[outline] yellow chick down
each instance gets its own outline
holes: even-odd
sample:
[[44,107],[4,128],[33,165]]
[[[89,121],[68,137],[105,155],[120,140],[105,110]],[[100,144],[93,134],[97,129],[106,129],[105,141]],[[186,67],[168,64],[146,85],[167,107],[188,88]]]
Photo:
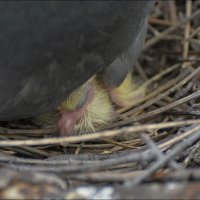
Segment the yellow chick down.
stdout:
[[56,127],[59,114],[59,112],[62,112],[63,110],[72,111],[76,110],[81,104],[84,104],[84,99],[82,98],[86,96],[86,95],[88,84],[92,84],[93,88],[93,90],[92,99],[88,102],[80,116],[80,120],[75,124],[73,132],[74,135],[86,134],[89,133],[94,132],[104,127],[108,124],[116,117],[116,113],[113,106],[112,102],[110,100],[109,95],[107,91],[103,86],[97,79],[95,76],[88,81],[80,87],[73,92],[72,92],[70,96],[58,106],[55,110],[51,112],[45,113],[41,115],[35,119],[35,122],[41,125],[46,125],[44,126],[52,125]]
[[[89,133],[94,132],[104,127],[108,124],[114,119],[116,114],[113,107],[112,103],[109,98],[109,96],[106,89],[104,89],[100,82],[94,77],[91,81],[92,81],[93,87],[93,93],[91,101],[88,104],[85,109],[81,114],[80,120],[76,124],[74,128],[74,134],[78,135],[81,134]],[[85,84],[84,85],[72,93],[68,99],[62,103],[61,102],[61,106],[65,109],[69,110],[74,108],[74,102],[78,102],[77,99],[80,101],[80,97],[83,95]]]
[[129,72],[124,80],[120,86],[112,89],[111,92],[111,98],[114,103],[116,103],[117,106],[122,107],[126,107],[133,106],[138,103],[141,99],[141,98],[145,96],[146,91],[146,87],[140,86],[136,84],[133,76],[131,72]]

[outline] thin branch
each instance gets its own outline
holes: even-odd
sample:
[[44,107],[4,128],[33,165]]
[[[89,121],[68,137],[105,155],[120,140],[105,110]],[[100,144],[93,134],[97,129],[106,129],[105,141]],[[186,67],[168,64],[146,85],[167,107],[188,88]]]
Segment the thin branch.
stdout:
[[[185,39],[189,38],[190,34],[191,25],[190,21],[188,21],[185,27],[185,32],[184,36],[185,40],[184,42],[183,45],[183,59],[187,59],[188,58],[189,46],[189,40],[187,40]],[[187,18],[191,17],[192,7],[192,0],[187,0],[186,3],[186,14]]]
[[56,144],[69,143],[73,143],[87,141],[96,139],[100,139],[108,137],[112,137],[123,134],[127,134],[142,131],[144,131],[156,129],[160,129],[174,127],[185,126],[195,124],[199,124],[200,120],[188,120],[184,121],[170,122],[154,124],[142,125],[133,126],[129,127],[125,127],[120,129],[103,131],[91,134],[82,135],[78,136],[66,137],[62,137],[46,138],[42,139],[24,140],[3,141],[0,141],[0,147],[11,146],[28,146],[39,145]]
[[[184,140],[180,143],[164,157],[160,158],[157,162],[146,170],[142,175],[136,178],[132,181],[129,182],[129,181],[125,183],[126,185],[131,186],[140,184],[142,181],[150,176],[159,169],[165,166],[167,162],[174,158],[180,153],[192,145],[192,144],[200,139],[200,130],[199,130],[194,134],[193,134],[188,138]],[[200,126],[197,127],[200,129]]]
[[160,100],[166,96],[167,96],[181,87],[187,83],[196,76],[199,75],[200,71],[200,67],[199,67],[196,69],[189,75],[181,81],[175,85],[173,85],[175,86],[162,93],[158,96],[150,101],[145,103],[142,105],[136,108],[125,113],[124,112],[124,116],[128,116],[136,113],[139,111],[144,109],[155,103],[155,102]]
[[[148,135],[144,134],[141,135],[142,138],[149,147],[152,152],[156,154],[154,155],[157,155],[157,160],[158,160],[165,157],[165,156],[160,150],[157,146],[151,139]],[[182,168],[181,166],[177,164],[174,160],[171,160],[169,163],[169,167],[170,165],[173,169],[177,170]]]
[[174,31],[178,28],[185,24],[186,23],[196,18],[200,15],[200,9],[195,12],[189,17],[185,19],[170,27],[158,35],[148,40],[145,45],[144,50],[150,49],[149,48],[157,43],[161,40],[167,35]]

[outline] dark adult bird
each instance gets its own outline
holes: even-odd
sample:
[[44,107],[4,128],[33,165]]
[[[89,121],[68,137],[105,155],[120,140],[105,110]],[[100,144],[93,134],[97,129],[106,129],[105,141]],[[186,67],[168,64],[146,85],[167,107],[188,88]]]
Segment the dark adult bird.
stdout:
[[[1,1],[0,6],[0,103],[0,120],[8,120],[31,117],[50,111],[55,108],[59,112],[58,127],[62,135],[63,134],[71,133],[82,119],[86,119],[84,114],[88,111],[90,105],[96,105],[93,100],[97,97],[96,94],[104,96],[101,99],[110,103],[110,100],[120,106],[127,105],[132,98],[124,99],[117,89],[126,80],[130,81],[128,73],[132,65],[138,57],[145,35],[146,24],[147,18],[152,6],[152,1],[43,1]],[[99,115],[95,110],[99,110],[96,106],[90,119],[94,120],[93,115]],[[113,107],[108,105],[109,117],[113,112]],[[96,122],[91,122],[93,127],[97,127],[102,123]],[[112,118],[108,117],[102,124],[106,123]],[[103,106],[101,100],[97,105]]]

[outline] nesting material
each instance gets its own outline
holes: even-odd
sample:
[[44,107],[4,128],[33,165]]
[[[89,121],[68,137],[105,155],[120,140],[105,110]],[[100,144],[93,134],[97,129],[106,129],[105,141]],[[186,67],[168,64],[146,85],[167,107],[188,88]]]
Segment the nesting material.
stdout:
[[[184,191],[188,193],[189,197],[180,192],[190,200],[193,190],[191,185],[194,180],[199,184],[199,169],[197,173],[192,167],[199,167],[199,133],[200,127],[199,122],[200,74],[199,59],[200,45],[199,18],[200,14],[198,1],[192,1],[192,8],[187,2],[171,1],[158,1],[149,19],[150,24],[144,54],[140,60],[140,64],[135,72],[149,89],[143,87],[139,102],[124,109],[119,109],[110,102],[110,97],[105,88],[93,79],[93,86],[98,93],[89,111],[86,105],[87,115],[83,115],[87,121],[87,125],[83,121],[81,126],[86,128],[75,127],[80,134],[99,130],[94,134],[85,134],[78,136],[59,138],[56,130],[46,126],[41,128],[25,123],[21,124],[17,122],[2,122],[0,129],[0,164],[5,167],[23,171],[39,171],[43,173],[48,172],[62,177],[72,190],[78,186],[92,185],[96,188],[107,186],[114,187],[119,185],[126,190],[125,184],[131,186],[131,197],[135,197],[132,188],[138,187],[139,197],[143,197],[144,190],[149,196],[149,188],[165,184],[169,186],[174,188],[184,183]],[[84,99],[83,91],[88,89],[87,83],[68,99],[61,104],[71,111],[76,108],[80,109],[84,101],[80,101],[80,96]],[[133,81],[140,86],[136,79],[129,76],[117,90],[118,96],[125,98],[130,95],[123,95],[124,89],[142,89],[129,84]],[[132,132],[135,137],[117,141],[113,136],[127,135]],[[117,112],[117,117],[112,121],[107,119],[108,113]],[[55,111],[59,117],[62,107],[58,107]],[[65,147],[60,144],[67,142]],[[174,197],[180,200],[180,195]],[[107,109],[103,109],[105,104],[107,105]],[[95,120],[96,116],[102,120]],[[185,189],[186,184],[190,190]],[[187,12],[189,8],[193,12]],[[94,115],[94,111],[99,115]],[[96,105],[101,108],[94,107]],[[44,114],[43,119],[46,119]]]

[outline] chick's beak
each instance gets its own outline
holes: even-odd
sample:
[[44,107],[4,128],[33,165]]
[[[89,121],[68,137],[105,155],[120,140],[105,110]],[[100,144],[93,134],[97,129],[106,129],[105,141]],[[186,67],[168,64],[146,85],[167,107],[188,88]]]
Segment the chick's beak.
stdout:
[[72,135],[75,125],[79,119],[80,114],[79,113],[78,111],[62,111],[60,114],[59,119],[58,117],[57,129],[60,135],[63,136],[68,136]]
[[87,82],[82,86],[78,89],[73,92],[66,101],[64,101],[58,109],[60,112],[58,119],[57,125],[57,129],[60,135],[63,136],[68,136],[73,135],[76,128],[75,128],[81,119],[81,118],[84,113],[86,108],[90,102],[93,95],[93,87],[91,81],[91,80]]

